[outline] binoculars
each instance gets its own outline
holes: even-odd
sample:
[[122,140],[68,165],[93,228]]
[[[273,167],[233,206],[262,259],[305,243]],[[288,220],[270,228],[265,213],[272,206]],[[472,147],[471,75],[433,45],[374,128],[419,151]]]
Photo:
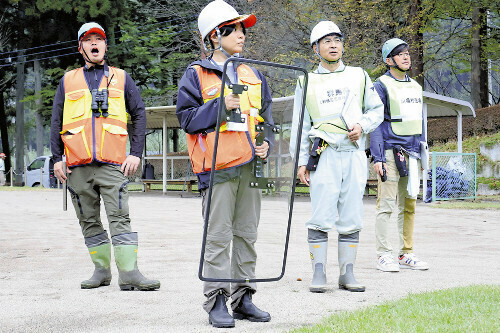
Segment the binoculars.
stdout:
[[93,113],[95,117],[100,117],[101,115],[106,118],[108,115],[108,93],[107,89],[103,89],[100,91],[97,89],[92,89],[91,93],[92,95],[92,99],[91,108]]

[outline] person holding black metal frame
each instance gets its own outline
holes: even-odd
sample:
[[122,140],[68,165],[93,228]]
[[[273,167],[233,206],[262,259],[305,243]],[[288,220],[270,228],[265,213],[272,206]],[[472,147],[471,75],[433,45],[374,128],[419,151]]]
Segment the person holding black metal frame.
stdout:
[[[181,126],[187,134],[188,148],[193,171],[197,175],[203,200],[203,216],[210,202],[203,268],[205,277],[227,279],[250,279],[255,278],[257,229],[260,217],[261,189],[249,187],[252,174],[252,164],[255,159],[265,159],[268,155],[272,138],[266,135],[262,140],[256,140],[258,136],[266,134],[256,132],[256,124],[272,125],[271,109],[272,97],[265,78],[258,70],[245,64],[229,62],[226,73],[222,70],[226,59],[238,57],[244,46],[246,29],[257,23],[255,15],[239,15],[235,9],[224,1],[217,0],[210,3],[199,13],[198,24],[204,46],[211,45],[211,55],[207,58],[190,64],[180,82],[176,112]],[[252,296],[256,291],[256,283],[238,283],[205,281],[203,291],[206,299],[202,307],[209,313],[209,323],[216,327],[235,327],[234,319],[245,319],[257,322],[270,322],[271,315],[252,304]],[[218,138],[216,169],[214,173],[211,198],[208,197],[217,120],[221,92],[224,97],[224,119],[230,118],[221,127]],[[226,300],[232,298],[232,317],[227,309]],[[222,90],[222,78],[225,73],[227,86]],[[243,86],[240,92],[235,89]],[[259,146],[256,141],[263,142]]]
[[[110,285],[111,278],[111,246],[107,231],[103,227],[100,217],[101,197],[106,210],[119,278],[118,284],[121,290],[154,290],[160,288],[160,281],[148,279],[142,275],[137,266],[138,237],[136,232],[131,232],[128,201],[127,176],[135,173],[139,165],[145,140],[146,117],[144,104],[135,83],[126,71],[107,65],[106,60],[107,43],[105,31],[98,23],[91,22],[82,25],[78,32],[78,49],[85,61],[85,66],[66,73],[61,80],[54,99],[51,123],[51,147],[54,163],[54,174],[62,182],[67,184],[89,253],[95,267],[93,275],[90,279],[81,282],[81,289],[87,289]],[[130,133],[130,153],[126,156],[126,143]],[[132,123],[127,129],[127,117],[130,116]],[[63,161],[63,155],[66,155],[66,166]]]

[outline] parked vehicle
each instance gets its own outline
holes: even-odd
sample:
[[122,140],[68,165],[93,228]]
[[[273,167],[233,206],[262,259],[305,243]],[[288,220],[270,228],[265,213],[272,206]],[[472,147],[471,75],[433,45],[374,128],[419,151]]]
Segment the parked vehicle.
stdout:
[[[27,166],[25,178],[26,183],[25,185],[29,187],[33,187],[40,186],[41,178],[43,187],[48,188],[57,188],[57,180],[54,174],[54,164],[51,156],[39,156],[34,160]],[[44,171],[41,174],[41,168]]]

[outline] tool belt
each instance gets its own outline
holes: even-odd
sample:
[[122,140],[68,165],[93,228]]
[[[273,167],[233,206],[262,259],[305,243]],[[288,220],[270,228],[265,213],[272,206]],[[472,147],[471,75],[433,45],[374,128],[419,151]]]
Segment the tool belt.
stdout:
[[400,175],[400,177],[407,177],[408,175],[408,171],[407,169],[405,157],[403,153],[403,148],[399,145],[397,145],[393,147],[393,150],[395,163]]
[[310,171],[315,171],[319,162],[319,160],[321,153],[325,150],[328,145],[328,143],[324,140],[318,137],[314,140],[311,150],[308,162],[306,166],[306,169]]

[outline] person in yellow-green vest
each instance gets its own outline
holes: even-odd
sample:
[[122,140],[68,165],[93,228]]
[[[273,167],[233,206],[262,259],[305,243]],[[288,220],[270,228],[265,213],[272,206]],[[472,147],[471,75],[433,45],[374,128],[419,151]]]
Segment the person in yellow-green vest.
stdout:
[[[383,106],[368,75],[362,68],[347,66],[341,60],[344,51],[343,44],[343,34],[337,25],[330,21],[321,21],[312,29],[310,41],[313,50],[320,60],[318,68],[309,74],[298,165],[298,176],[303,183],[309,186],[312,206],[312,216],[307,222],[309,249],[313,273],[310,291],[321,293],[328,290],[326,271],[327,264],[328,232],[336,228],[338,235],[339,288],[354,292],[364,292],[365,286],[355,280],[353,271],[359,242],[359,234],[362,228],[363,205],[362,200],[367,179],[367,158],[365,152],[366,134],[371,132],[381,123],[383,116]],[[295,93],[293,128],[291,133],[297,133],[303,87],[304,81],[299,79]],[[296,137],[292,136],[290,142],[292,155],[297,141]]]
[[[378,185],[376,215],[376,235],[377,269],[386,272],[397,272],[401,269],[428,270],[429,266],[426,262],[420,260],[413,252],[413,236],[416,201],[420,185],[419,175],[421,170],[421,148],[426,146],[425,142],[422,87],[407,75],[407,71],[411,69],[411,60],[408,43],[395,37],[384,43],[382,49],[382,59],[388,68],[387,72],[376,80],[374,86],[384,105],[384,121],[371,135],[370,148],[374,164],[374,169],[378,177]],[[397,212],[397,222],[399,234],[398,258],[395,262],[391,245],[389,241],[390,217],[393,212]]]
[[[95,266],[94,272],[90,279],[81,282],[81,289],[87,289],[110,285],[111,277],[111,246],[107,231],[103,227],[100,217],[101,197],[106,211],[116,263],[119,274],[118,284],[121,290],[154,290],[160,287],[160,281],[148,279],[142,275],[137,266],[138,235],[131,231],[128,202],[127,177],[135,173],[139,165],[145,140],[146,115],[144,105],[138,89],[128,73],[120,69],[109,66],[106,62],[107,43],[104,29],[98,23],[90,22],[82,25],[78,32],[78,49],[85,61],[85,66],[66,73],[60,82],[54,99],[51,123],[51,147],[54,163],[54,174],[63,183],[67,181],[68,188],[90,256]],[[130,154],[126,154],[127,137],[130,136]],[[129,116],[133,122],[127,131],[127,120]],[[63,154],[66,158],[66,167],[63,161]]]
[[[224,62],[229,58],[237,58],[242,51],[246,38],[246,29],[257,23],[254,14],[240,15],[229,3],[219,0],[208,3],[199,14],[198,26],[204,45],[209,45],[211,54],[208,58],[196,61],[189,65],[179,84],[176,113],[181,127],[187,134],[188,150],[193,171],[197,176],[202,199],[203,216],[207,210],[215,133],[221,93],[225,95],[223,111],[239,108],[246,122],[237,125],[233,122],[225,122],[221,125],[217,149],[216,171],[214,175],[203,266],[205,277],[219,278],[254,279],[257,256],[255,245],[260,216],[261,190],[248,186],[252,172],[252,162],[256,159],[265,159],[268,155],[273,138],[264,131],[260,135],[265,134],[262,144],[256,144],[255,125],[264,122],[272,124],[271,108],[272,97],[264,75],[254,68],[242,63],[236,66],[234,62],[230,62],[226,72],[226,82],[248,86],[248,90],[239,95],[231,93],[229,89],[221,86]],[[267,322],[271,320],[270,314],[259,309],[252,301],[252,295],[257,292],[256,283],[205,282],[202,290],[206,299],[202,307],[208,314],[210,325],[220,328],[236,326],[234,319],[243,319],[255,322]],[[231,297],[232,317],[229,312],[225,302]]]

